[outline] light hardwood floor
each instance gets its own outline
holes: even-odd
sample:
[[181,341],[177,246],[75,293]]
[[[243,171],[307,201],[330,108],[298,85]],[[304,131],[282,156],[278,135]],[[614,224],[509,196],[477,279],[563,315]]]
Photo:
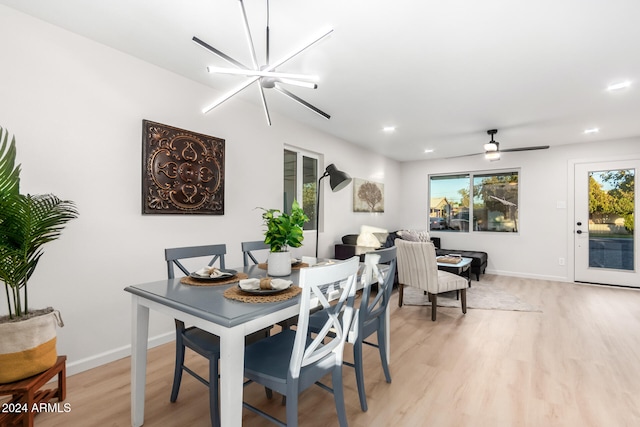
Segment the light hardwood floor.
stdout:
[[[369,412],[360,411],[353,369],[344,367],[347,413],[350,426],[532,426],[620,427],[640,425],[640,290],[485,275],[473,287],[491,281],[532,304],[541,307],[542,312],[521,312],[469,309],[465,316],[459,308],[439,308],[437,322],[430,321],[430,307],[397,306],[397,292],[392,299],[392,384],[385,383],[376,348],[365,346],[365,375]],[[43,413],[36,416],[36,426],[130,426],[130,362],[128,358],[68,378],[67,400],[72,410],[68,413]],[[184,376],[178,402],[169,403],[174,355],[172,344],[150,349],[149,356],[145,426],[209,426],[206,389],[188,375]],[[332,395],[313,386],[300,397],[300,425],[324,427],[337,424]],[[255,384],[245,388],[245,399],[284,420],[284,410],[278,397],[267,401],[263,389]],[[269,422],[244,410],[244,426],[272,426]],[[352,360],[352,348],[347,344],[345,359]],[[202,372],[206,372],[206,364],[199,362]]]

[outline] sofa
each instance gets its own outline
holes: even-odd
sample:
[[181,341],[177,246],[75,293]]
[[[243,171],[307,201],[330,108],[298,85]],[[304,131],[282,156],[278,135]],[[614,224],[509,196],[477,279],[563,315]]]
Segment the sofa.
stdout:
[[[376,245],[358,245],[358,234],[349,234],[342,237],[342,243],[335,245],[334,250],[335,259],[344,260],[358,255],[363,262],[365,253],[381,248],[391,247],[395,245],[395,239],[402,238],[405,230],[399,230],[392,232],[376,232],[372,233],[378,240]],[[479,281],[480,274],[484,274],[486,270],[488,259],[488,255],[486,252],[469,250],[451,249],[441,249],[441,239],[437,237],[433,237],[429,236],[429,240],[434,244],[437,256],[445,255],[454,253],[459,254],[463,257],[472,258],[471,270],[471,274],[475,275],[477,281]]]

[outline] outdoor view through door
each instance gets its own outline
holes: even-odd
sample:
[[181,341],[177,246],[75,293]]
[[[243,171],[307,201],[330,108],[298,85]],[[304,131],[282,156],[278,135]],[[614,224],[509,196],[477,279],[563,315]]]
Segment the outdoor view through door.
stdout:
[[627,270],[634,270],[634,193],[635,171],[631,169],[621,170],[595,171],[589,172],[589,267],[598,268],[609,268]]
[[575,169],[576,208],[575,215],[575,281],[640,287],[640,280],[636,260],[638,242],[635,238],[635,223],[634,218],[638,200],[635,185],[635,176],[640,162],[636,160],[576,164]]

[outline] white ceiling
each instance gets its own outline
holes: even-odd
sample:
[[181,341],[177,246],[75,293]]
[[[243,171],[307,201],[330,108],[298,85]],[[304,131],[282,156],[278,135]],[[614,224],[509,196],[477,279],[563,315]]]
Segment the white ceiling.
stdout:
[[[335,28],[333,35],[281,67],[277,71],[320,75],[321,79],[317,90],[291,88],[292,92],[333,116],[327,121],[274,91],[266,91],[269,108],[358,145],[363,145],[399,161],[446,157],[481,152],[490,128],[500,129],[497,138],[503,149],[540,145],[557,145],[640,136],[640,51],[637,44],[640,39],[640,0],[458,0],[440,1],[394,0],[270,0],[271,62],[303,44],[325,27]],[[4,4],[224,92],[236,86],[244,77],[207,74],[206,65],[227,66],[224,62],[190,41],[194,35],[243,63],[251,64],[238,0],[120,0],[100,1],[74,0],[0,0]],[[267,0],[244,0],[259,58],[263,62]],[[614,94],[606,91],[607,84],[630,79],[632,87]],[[246,99],[259,104],[258,90],[254,84],[240,94]],[[385,125],[395,125],[398,129],[390,135],[381,130]],[[584,129],[598,127],[598,134],[584,135]],[[199,112],[205,105],[193,105],[194,112]]]

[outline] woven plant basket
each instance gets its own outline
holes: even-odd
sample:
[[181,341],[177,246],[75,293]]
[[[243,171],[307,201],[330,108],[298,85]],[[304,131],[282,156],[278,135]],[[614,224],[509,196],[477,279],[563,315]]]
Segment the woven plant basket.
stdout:
[[56,340],[56,325],[63,326],[59,311],[54,310],[24,320],[12,321],[5,323],[0,323],[0,383],[9,383],[17,381],[33,376],[50,368],[55,364],[57,359]]

